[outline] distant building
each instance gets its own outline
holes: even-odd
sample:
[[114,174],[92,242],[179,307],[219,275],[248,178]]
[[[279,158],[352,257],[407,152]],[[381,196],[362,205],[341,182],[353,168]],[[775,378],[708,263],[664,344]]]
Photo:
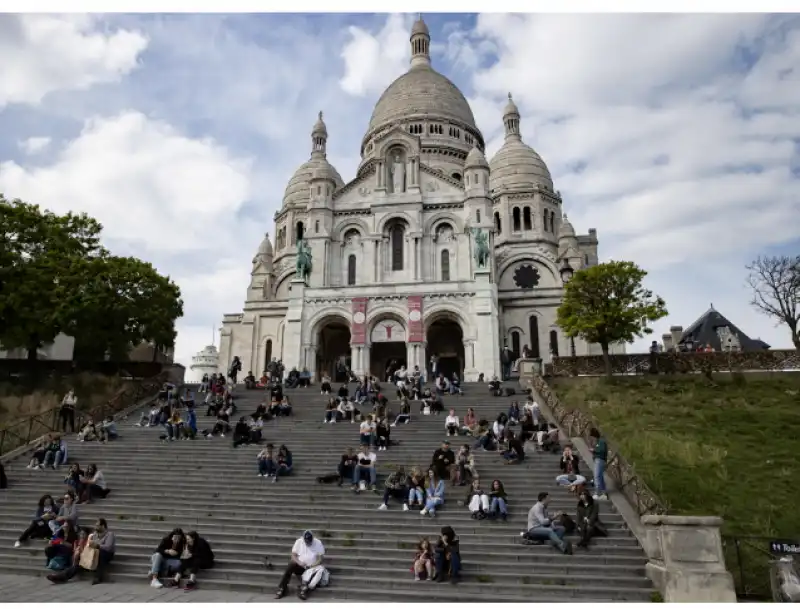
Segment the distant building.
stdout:
[[192,357],[192,361],[190,367],[190,373],[185,382],[192,383],[200,382],[204,374],[210,375],[218,371],[219,363],[219,354],[215,345],[209,345]]
[[[38,351],[37,359],[51,361],[72,361],[74,353],[75,341],[73,337],[60,333],[53,342],[42,346]],[[157,362],[167,364],[173,363],[174,348],[155,348],[151,343],[143,343],[129,351],[129,360],[136,362]],[[18,348],[6,351],[0,349],[0,359],[27,359],[28,349]]]
[[758,339],[752,339],[715,309],[713,305],[704,314],[685,330],[680,326],[672,326],[669,333],[662,334],[663,347],[665,351],[677,350],[684,351],[701,351],[709,347],[714,351],[751,351],[768,350],[771,346]]

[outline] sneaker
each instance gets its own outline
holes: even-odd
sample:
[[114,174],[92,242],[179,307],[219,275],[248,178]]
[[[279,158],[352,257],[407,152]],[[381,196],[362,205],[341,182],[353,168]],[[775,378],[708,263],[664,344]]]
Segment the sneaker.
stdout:
[[592,496],[594,500],[599,500],[600,496],[596,493]]
[[599,498],[599,499],[604,500],[608,500],[608,495],[606,493],[602,493]]
[[273,475],[272,478],[272,482],[275,483],[277,482],[277,476]]
[[163,584],[157,579],[152,579],[150,585],[150,586],[154,588],[159,589],[163,588]]
[[408,420],[405,420],[405,423],[406,425],[410,423],[410,419],[406,419]]
[[423,508],[420,512],[420,515],[424,515],[423,516],[428,514],[428,512],[427,510]]
[[280,588],[276,591],[275,598],[276,599],[280,599],[284,597],[286,593],[286,589]]
[[403,504],[403,511],[409,511],[409,507],[408,504]]
[[388,508],[387,504],[381,504],[378,508],[378,510],[387,510]]
[[336,422],[336,419],[333,419],[329,422],[332,424],[336,424],[337,420]]
[[256,474],[259,476],[257,477],[263,477],[261,478],[265,477],[265,475],[260,473]]
[[14,548],[18,548],[21,547],[22,544],[21,543],[18,539],[14,544]]

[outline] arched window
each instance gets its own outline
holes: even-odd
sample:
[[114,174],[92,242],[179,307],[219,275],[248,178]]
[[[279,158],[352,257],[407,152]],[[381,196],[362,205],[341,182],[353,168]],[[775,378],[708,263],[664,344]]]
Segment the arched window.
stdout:
[[495,227],[498,234],[498,235],[502,233],[501,219],[500,216],[499,212],[495,212],[494,215]]
[[459,181],[461,181],[461,174],[460,174],[456,172],[454,173],[453,173],[451,177],[456,180]]
[[543,213],[543,231],[545,232],[549,232],[549,214],[548,210],[544,210]]
[[399,225],[395,225],[391,231],[391,245],[392,267],[392,271],[399,271],[403,270],[404,238],[404,231],[403,227]]
[[520,209],[517,207],[515,207],[512,212],[513,224],[513,232],[517,232],[521,230],[521,222]]
[[350,254],[348,257],[347,283],[348,286],[352,286],[356,284],[356,258],[355,254]]
[[558,357],[559,353],[558,346],[558,336],[556,330],[551,330],[549,334],[550,350],[554,357]]
[[302,222],[298,221],[296,225],[296,241],[299,241],[298,242],[303,239],[304,233],[304,226]]
[[523,222],[524,230],[532,230],[532,220],[531,211],[530,207],[526,206],[523,210]]
[[273,346],[271,339],[267,339],[266,343],[265,352],[265,360],[264,371],[266,371],[267,365],[271,362],[272,358],[272,354]]
[[476,209],[476,223],[480,224],[481,220],[481,214],[480,209]]
[[519,358],[521,354],[520,347],[520,333],[514,330],[511,334],[511,340],[512,344],[511,349],[513,353],[515,359]]
[[555,224],[556,216],[555,212],[550,212],[550,228],[552,233],[556,233]]
[[539,340],[538,317],[535,315],[531,315],[529,319],[530,346],[532,358],[539,358],[540,356]]
[[441,251],[441,281],[450,281],[450,257],[449,252],[446,248]]

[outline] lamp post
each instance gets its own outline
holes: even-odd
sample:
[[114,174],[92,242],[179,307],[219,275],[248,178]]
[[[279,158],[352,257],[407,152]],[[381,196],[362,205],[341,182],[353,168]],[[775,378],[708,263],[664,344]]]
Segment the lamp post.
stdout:
[[[562,261],[562,266],[559,271],[563,284],[566,286],[572,278],[574,274],[574,270],[569,264],[568,260],[565,257]],[[572,358],[576,358],[576,353],[574,337],[570,335],[570,353]]]

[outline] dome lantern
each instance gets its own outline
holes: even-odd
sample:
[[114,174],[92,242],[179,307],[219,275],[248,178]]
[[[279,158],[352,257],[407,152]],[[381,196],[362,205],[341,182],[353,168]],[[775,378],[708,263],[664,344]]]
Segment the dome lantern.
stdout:
[[511,139],[521,140],[520,127],[520,115],[517,107],[512,98],[512,95],[509,91],[508,96],[508,102],[504,110],[503,118],[505,133],[505,138],[507,141]]
[[326,126],[323,120],[323,113],[321,110],[318,115],[318,119],[312,130],[312,158],[326,158],[326,144],[328,135]]
[[411,67],[430,66],[431,62],[430,57],[430,34],[427,26],[423,20],[420,14],[412,27],[410,39],[411,49]]

